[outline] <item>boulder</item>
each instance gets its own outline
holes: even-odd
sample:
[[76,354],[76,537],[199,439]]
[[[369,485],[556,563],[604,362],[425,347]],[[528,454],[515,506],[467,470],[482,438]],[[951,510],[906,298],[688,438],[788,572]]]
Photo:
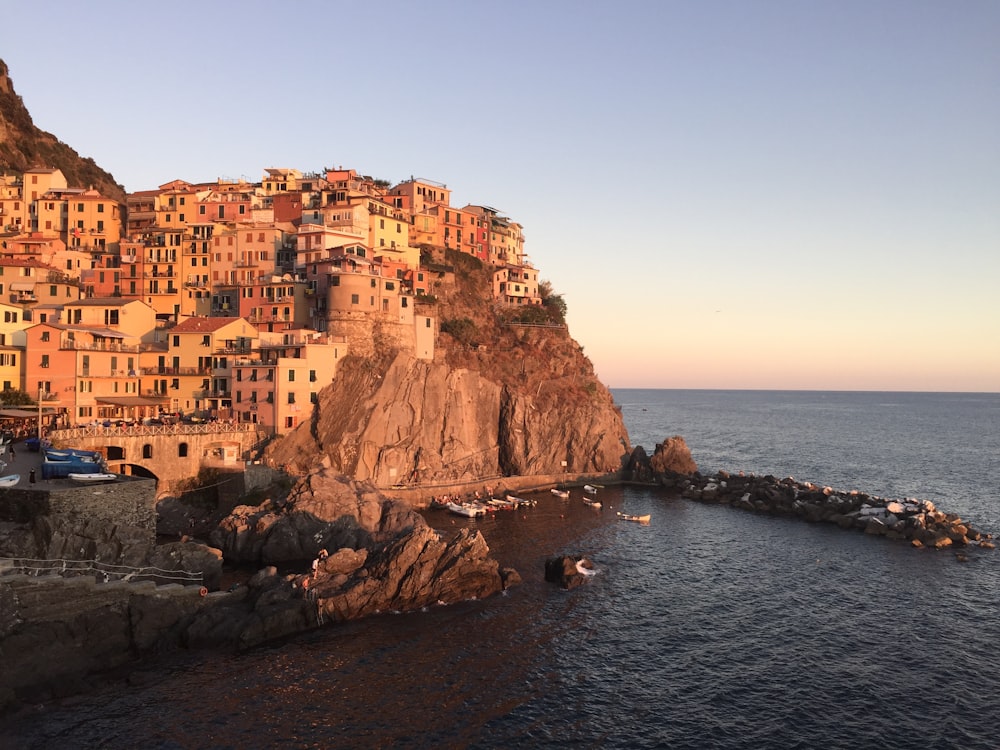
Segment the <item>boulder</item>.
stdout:
[[582,556],[575,556],[563,555],[546,560],[545,567],[545,581],[556,583],[566,590],[572,589],[583,583],[592,573],[584,572],[593,570],[593,563]]
[[672,474],[686,476],[694,475],[697,471],[697,466],[683,437],[679,436],[674,436],[657,445],[653,455],[650,459],[651,469],[657,474]]

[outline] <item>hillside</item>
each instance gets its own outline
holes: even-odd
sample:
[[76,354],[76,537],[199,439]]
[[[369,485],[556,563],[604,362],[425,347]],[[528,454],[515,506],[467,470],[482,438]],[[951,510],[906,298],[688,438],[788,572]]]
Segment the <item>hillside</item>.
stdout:
[[0,59],[0,172],[20,174],[31,168],[59,168],[71,187],[92,187],[108,198],[124,201],[125,189],[115,181],[113,176],[99,167],[92,158],[81,157],[76,151],[52,135],[36,127],[20,96],[16,94],[6,64]]
[[[450,253],[446,261],[454,264],[456,284],[435,289],[435,299],[424,305],[442,330],[455,329],[455,334],[441,333],[433,363],[384,346],[368,357],[347,356],[333,384],[320,393],[317,417],[269,447],[268,460],[295,473],[307,473],[320,461],[355,479],[371,481],[380,486],[467,481],[500,476],[617,471],[630,447],[626,430],[608,389],[596,377],[592,365],[565,327],[522,326],[510,324],[511,312],[493,307],[488,270],[472,257]],[[372,339],[380,340],[375,326]]]

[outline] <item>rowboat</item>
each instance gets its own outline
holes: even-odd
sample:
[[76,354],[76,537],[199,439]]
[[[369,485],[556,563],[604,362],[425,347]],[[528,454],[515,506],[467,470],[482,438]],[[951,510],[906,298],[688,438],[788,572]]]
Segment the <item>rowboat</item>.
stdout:
[[562,499],[569,499],[570,495],[569,491],[561,490],[553,488],[549,491],[556,496]]
[[69,473],[67,478],[82,483],[96,483],[101,482],[114,481],[119,478],[119,474],[109,473]]
[[600,509],[602,505],[601,501],[594,499],[583,497],[583,502],[588,505],[595,508]]
[[0,487],[9,487],[14,486],[18,484],[20,480],[20,474],[12,474],[6,476],[0,477]]
[[649,514],[640,515],[628,514],[618,512],[617,515],[619,520],[630,521],[646,524],[650,522],[651,515]]
[[506,497],[507,502],[512,503],[515,507],[532,506],[536,505],[537,500],[521,498],[513,495],[507,494]]
[[487,505],[496,510],[514,510],[516,507],[516,503],[510,501],[510,499],[489,498],[486,502]]
[[486,514],[483,506],[471,504],[468,505],[449,502],[446,507],[451,512],[464,517],[474,517]]
[[597,494],[597,487],[586,483],[583,487],[584,491],[590,494]]

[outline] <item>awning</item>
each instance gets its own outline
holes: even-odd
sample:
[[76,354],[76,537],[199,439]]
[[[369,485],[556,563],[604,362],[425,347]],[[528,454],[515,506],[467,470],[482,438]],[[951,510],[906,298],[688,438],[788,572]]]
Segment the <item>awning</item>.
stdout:
[[[11,408],[0,409],[0,418],[37,418],[38,414],[37,408]],[[57,410],[45,406],[43,409],[43,416],[50,415]]]
[[130,407],[146,406],[151,407],[169,403],[170,398],[166,396],[159,397],[153,396],[128,396],[110,397],[98,397],[94,400],[100,404],[105,404]]
[[35,282],[28,283],[22,282],[14,282],[8,285],[11,291],[33,291],[35,287]]

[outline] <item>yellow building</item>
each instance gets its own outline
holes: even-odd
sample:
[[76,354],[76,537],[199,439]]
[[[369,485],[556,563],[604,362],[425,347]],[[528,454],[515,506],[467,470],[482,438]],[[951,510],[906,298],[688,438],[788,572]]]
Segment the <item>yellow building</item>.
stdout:
[[33,323],[24,317],[24,310],[19,306],[0,302],[0,389],[7,390],[16,389],[25,390],[24,376],[25,372],[25,336],[23,331]]
[[169,348],[161,365],[157,362],[156,389],[170,394],[173,410],[185,412],[213,412],[220,416],[228,416],[227,410],[232,406],[231,381],[233,363],[236,357],[249,355],[258,337],[256,329],[243,318],[190,317],[184,320],[168,331]]

